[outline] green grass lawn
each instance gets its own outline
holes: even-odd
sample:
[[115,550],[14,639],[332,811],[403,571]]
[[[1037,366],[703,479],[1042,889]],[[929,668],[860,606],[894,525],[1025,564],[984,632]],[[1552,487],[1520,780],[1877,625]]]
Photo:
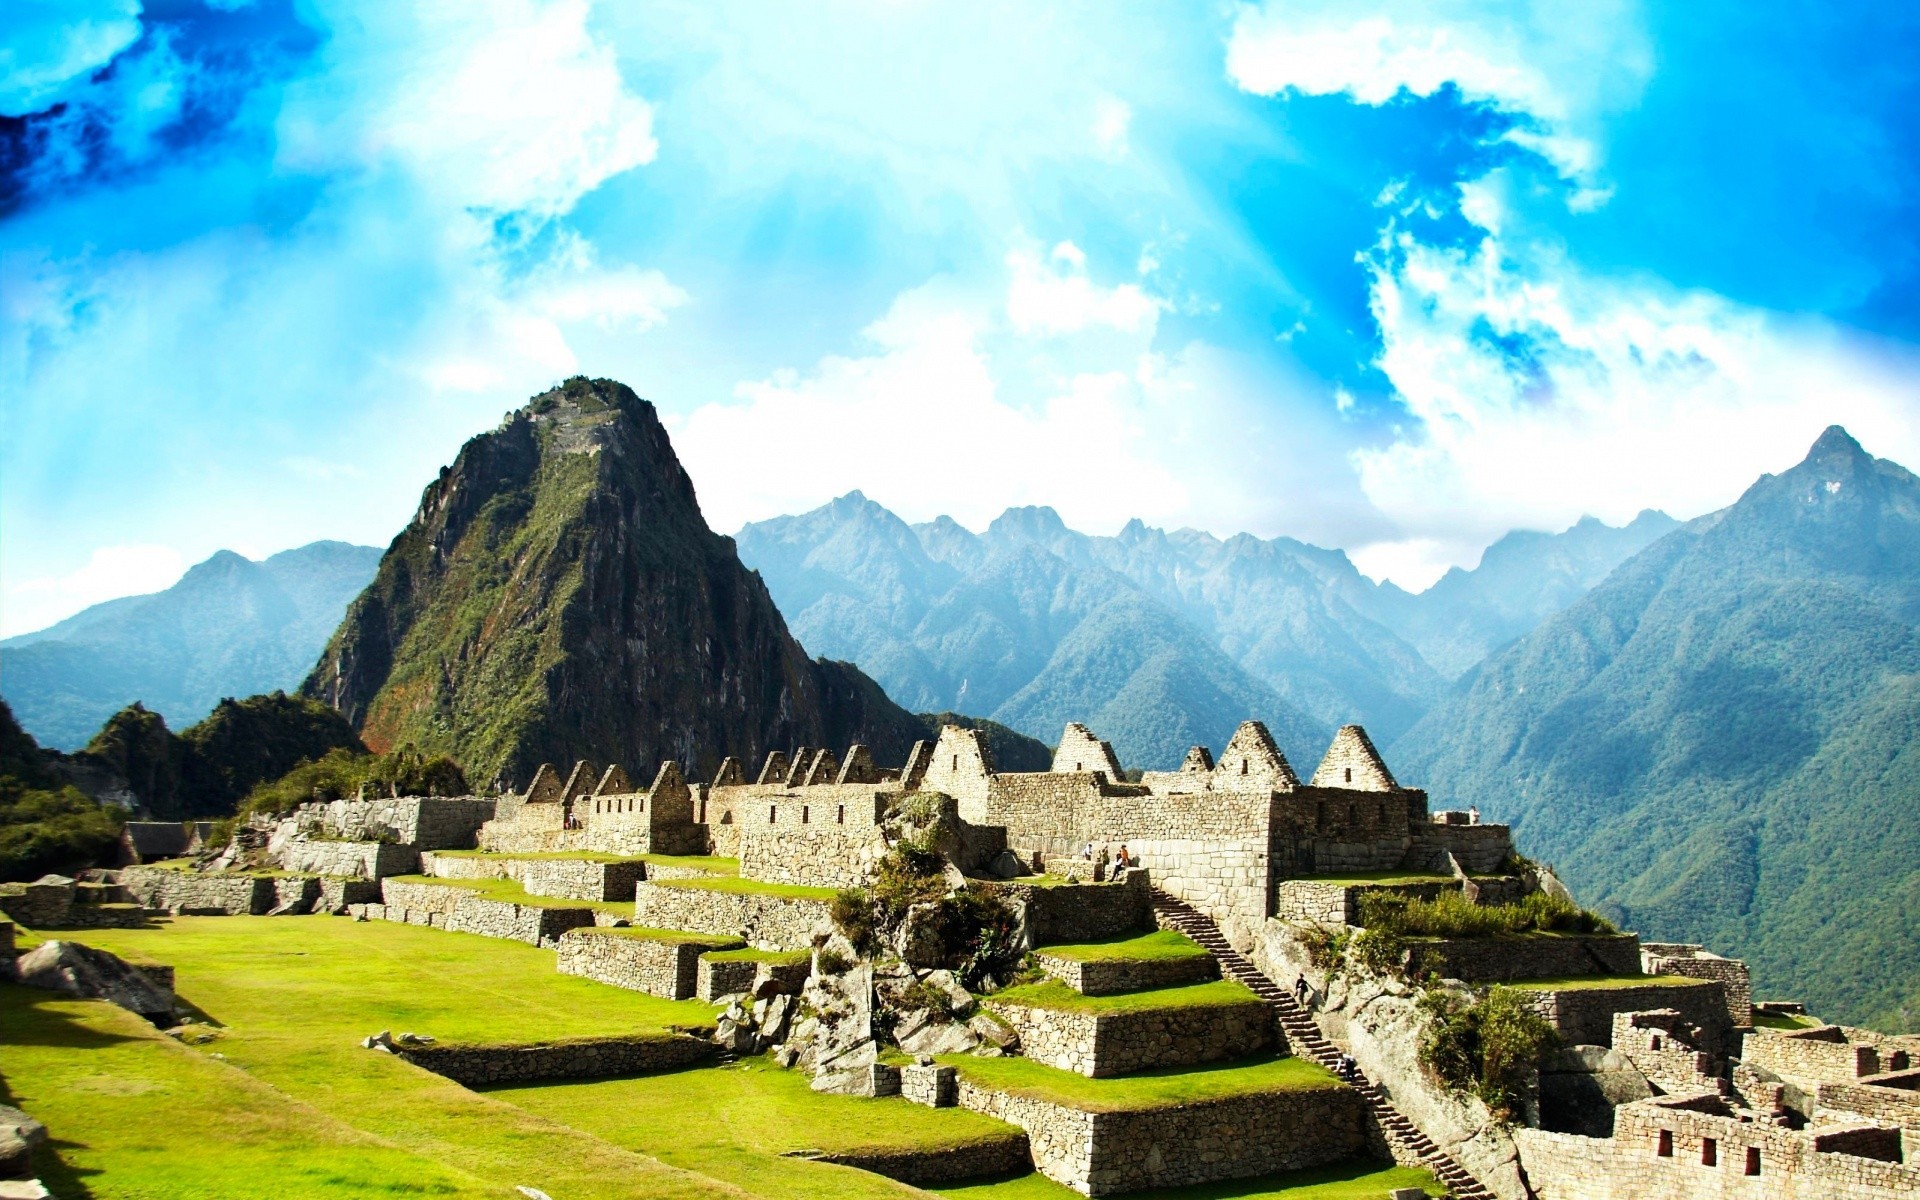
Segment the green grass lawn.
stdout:
[[1648,986],[1703,986],[1714,981],[1689,977],[1668,975],[1651,976],[1641,975],[1619,975],[1513,980],[1504,985],[1523,990],[1544,991],[1610,990]]
[[953,1146],[1017,1136],[1014,1127],[962,1109],[931,1109],[897,1098],[867,1099],[813,1094],[803,1073],[782,1070],[758,1057],[724,1069],[698,1069],[617,1080],[591,1081],[493,1090],[488,1095],[575,1126],[606,1141],[727,1182],[764,1197],[899,1197],[917,1194],[912,1189],[866,1172],[783,1156],[814,1150],[830,1153],[861,1149]]
[[715,876],[693,879],[650,880],[647,885],[668,888],[692,888],[737,893],[822,900],[831,900],[837,893],[835,889],[764,882],[736,876]]
[[[1128,1193],[1129,1200],[1381,1200],[1394,1188],[1422,1187],[1432,1196],[1444,1196],[1445,1190],[1427,1171],[1368,1163],[1358,1163],[1286,1173],[1281,1175],[1170,1189],[1155,1189]],[[935,1194],[955,1200],[1072,1200],[1080,1195],[1035,1173],[1004,1181],[939,1188]]]
[[1754,1012],[1752,1020],[1755,1027],[1786,1031],[1791,1031],[1816,1028],[1820,1027],[1820,1022],[1808,1017],[1791,1014],[1770,1014]]
[[710,946],[712,954],[721,954],[741,947],[745,944],[738,937],[635,926],[613,927],[596,926],[572,932],[586,935],[629,938],[644,940]]
[[1173,930],[1158,930],[1147,934],[1121,937],[1093,942],[1039,946],[1037,952],[1052,957],[1081,962],[1106,961],[1153,961],[1208,957],[1208,952],[1183,934]]
[[[217,1041],[186,1052],[221,1077],[247,1112],[257,1097],[278,1097],[306,1115],[294,1123],[340,1132],[326,1158],[338,1191],[295,1192],[279,1185],[278,1168],[241,1152],[251,1139],[232,1133],[233,1155],[218,1135],[192,1136],[202,1118],[218,1127],[245,1122],[228,1107],[189,1113],[159,1093],[96,1118],[78,1103],[63,1109],[71,1075],[95,1057],[90,1049],[20,1056],[10,1035],[0,1061],[9,1088],[64,1141],[88,1148],[60,1149],[74,1170],[94,1172],[84,1182],[95,1198],[411,1194],[404,1181],[448,1181],[453,1193],[513,1198],[512,1186],[527,1185],[569,1200],[634,1196],[710,1197],[739,1194],[727,1185],[686,1173],[357,1045],[362,1037],[382,1029],[428,1033],[448,1042],[495,1042],[655,1031],[710,1022],[712,1009],[695,1001],[673,1002],[556,973],[552,953],[515,942],[416,926],[325,917],[179,917],[142,930],[86,930],[75,940],[175,965],[178,993],[227,1029]],[[153,1154],[164,1152],[203,1183],[179,1188],[148,1183]],[[424,1160],[403,1174],[393,1163]],[[1,1003],[14,1019],[13,991]]]
[[708,961],[741,961],[776,964],[791,964],[810,960],[812,951],[808,950],[762,950],[744,947],[735,949],[715,950],[701,956]]
[[1095,1079],[1040,1064],[1022,1057],[982,1058],[965,1055],[943,1055],[937,1060],[955,1067],[960,1074],[983,1087],[1039,1099],[1088,1112],[1152,1109],[1235,1095],[1262,1092],[1307,1091],[1346,1087],[1330,1072],[1302,1058],[1261,1056],[1219,1064],[1150,1070],[1119,1077]]
[[517,880],[505,878],[452,879],[421,875],[391,876],[393,882],[456,888],[475,893],[487,899],[535,907],[558,909],[591,909],[629,918],[633,917],[633,904],[629,901],[588,900],[543,896],[529,894]]
[[1170,1008],[1194,1008],[1253,1003],[1259,1003],[1258,998],[1241,983],[1227,980],[1117,994],[1090,996],[1081,994],[1058,980],[1047,981],[1008,988],[986,998],[989,1004],[1003,1003],[1050,1009],[1084,1012],[1096,1015]]

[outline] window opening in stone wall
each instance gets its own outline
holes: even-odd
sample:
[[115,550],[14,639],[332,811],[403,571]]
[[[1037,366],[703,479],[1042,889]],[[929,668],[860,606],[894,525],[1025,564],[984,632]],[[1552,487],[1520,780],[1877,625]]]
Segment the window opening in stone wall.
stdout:
[[1240,764],[1240,774],[1245,775],[1248,773],[1248,760],[1244,758],[1243,759]]
[[958,767],[958,755],[956,754],[952,756],[952,769],[957,771]]
[[1651,1050],[1658,1052],[1662,1049],[1662,1038],[1658,1034],[1651,1037]]
[[801,822],[803,825],[809,823],[810,815],[810,806],[803,805]]
[[1076,773],[1081,772],[1084,770],[1083,764],[1077,761],[1074,765],[1074,770]]
[[1661,1157],[1672,1157],[1674,1152],[1673,1147],[1673,1133],[1669,1130],[1660,1130],[1658,1136],[1657,1155]]
[[841,824],[845,824],[845,805],[837,805],[836,823]]
[[1902,1071],[1908,1069],[1911,1063],[1909,1055],[1904,1051],[1896,1051],[1891,1056],[1888,1069],[1892,1071]]
[[1761,1150],[1757,1147],[1748,1147],[1745,1152],[1745,1166],[1744,1173],[1748,1176],[1759,1176],[1761,1172]]
[[777,806],[769,806],[769,823],[771,824],[776,822],[776,816]]
[[1352,783],[1352,769],[1349,767],[1344,769],[1344,782],[1348,783]]
[[1703,1166],[1717,1166],[1717,1140],[1713,1138],[1704,1138],[1702,1144],[1701,1161]]

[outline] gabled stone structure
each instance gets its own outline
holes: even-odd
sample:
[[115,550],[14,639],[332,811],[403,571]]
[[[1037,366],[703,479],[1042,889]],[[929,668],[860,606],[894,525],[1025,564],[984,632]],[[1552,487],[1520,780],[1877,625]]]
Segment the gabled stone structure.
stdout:
[[1103,772],[1111,782],[1125,782],[1125,776],[1111,743],[1099,739],[1083,724],[1076,722],[1067,724],[1055,753],[1051,768],[1053,774],[1076,774],[1086,772]]
[[1346,788],[1363,791],[1390,792],[1399,790],[1398,785],[1362,727],[1348,724],[1340,729],[1311,780],[1313,787]]

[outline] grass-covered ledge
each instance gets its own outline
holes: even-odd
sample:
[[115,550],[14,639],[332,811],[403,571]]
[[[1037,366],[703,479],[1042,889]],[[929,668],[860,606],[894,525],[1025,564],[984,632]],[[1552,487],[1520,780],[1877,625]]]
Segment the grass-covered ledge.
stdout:
[[736,876],[715,875],[710,877],[648,881],[642,886],[662,888],[707,890],[731,893],[826,901],[832,901],[837,894],[836,889],[764,882]]
[[1182,1008],[1197,1008],[1261,1003],[1258,997],[1242,984],[1228,980],[1099,996],[1084,995],[1058,981],[1051,980],[1004,989],[985,998],[990,1003],[1062,1010],[1099,1015]]
[[390,876],[386,882],[452,889],[470,893],[484,899],[532,907],[555,909],[591,909],[617,916],[632,917],[633,906],[630,902],[590,900],[534,895],[527,892],[518,881],[504,878],[448,878],[420,875]]
[[953,1066],[961,1077],[985,1089],[1029,1097],[1086,1112],[1133,1111],[1162,1108],[1248,1094],[1334,1090],[1348,1086],[1330,1072],[1305,1059],[1264,1055],[1226,1063],[1177,1068],[1162,1068],[1109,1078],[1091,1078],[1019,1057],[984,1058],[966,1055],[942,1055],[937,1061]]
[[1079,962],[1134,961],[1161,961],[1208,957],[1208,952],[1183,934],[1173,930],[1159,930],[1146,934],[1108,939],[1093,942],[1044,945],[1036,948],[1036,953],[1050,957]]

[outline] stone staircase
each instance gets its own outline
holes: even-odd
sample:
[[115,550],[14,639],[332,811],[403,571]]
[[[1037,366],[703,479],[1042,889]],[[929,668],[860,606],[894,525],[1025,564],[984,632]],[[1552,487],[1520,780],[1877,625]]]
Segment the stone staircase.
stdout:
[[[1183,933],[1215,956],[1225,977],[1242,983],[1274,1009],[1293,1051],[1335,1072],[1342,1053],[1324,1038],[1310,1013],[1230,945],[1211,918],[1159,888],[1153,889],[1154,910],[1164,924]],[[1412,1157],[1428,1167],[1457,1200],[1496,1200],[1496,1196],[1393,1107],[1379,1088],[1356,1069],[1352,1082],[1373,1113],[1383,1133],[1401,1157]]]

